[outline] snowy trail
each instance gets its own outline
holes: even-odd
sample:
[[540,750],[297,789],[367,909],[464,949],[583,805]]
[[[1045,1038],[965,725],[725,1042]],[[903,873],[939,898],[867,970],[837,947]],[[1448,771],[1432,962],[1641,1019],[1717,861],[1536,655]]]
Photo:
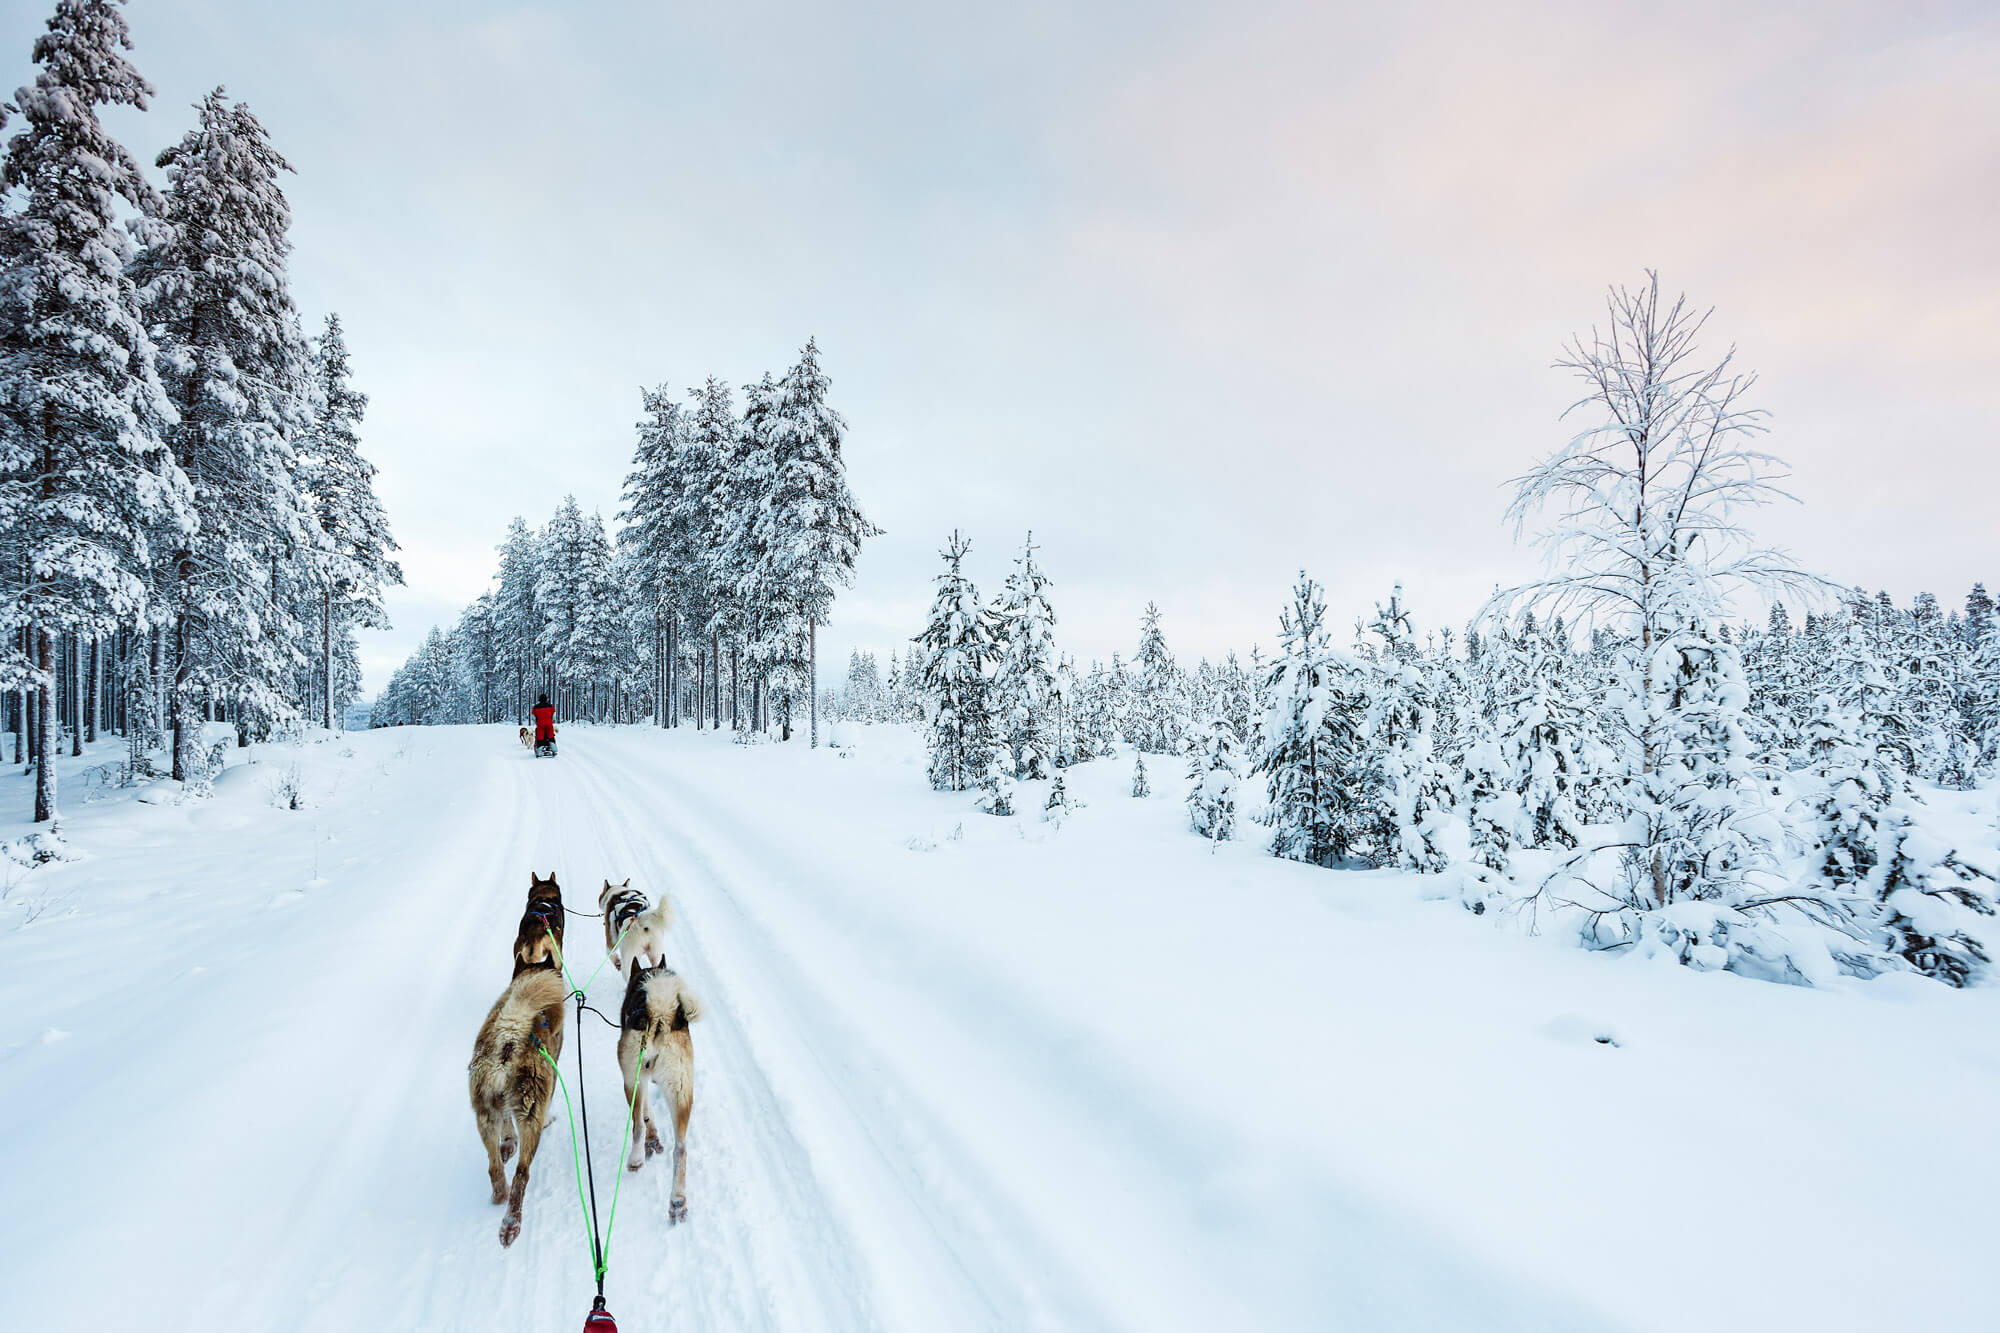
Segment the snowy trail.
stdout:
[[[546,1131],[516,1245],[500,1248],[463,1074],[476,1027],[504,982],[529,870],[556,871],[571,909],[589,911],[608,876],[675,899],[667,956],[701,996],[685,1225],[667,1225],[668,1160],[625,1175],[614,1032],[586,1014],[562,1060],[574,1096],[580,1045],[600,1208],[623,1176],[606,1295],[627,1330],[1198,1329],[1668,1330],[1681,1322],[1648,1285],[1661,1270],[1715,1272],[1737,1254],[1760,1256],[1708,1310],[1713,1328],[1890,1326],[1899,1298],[1862,1267],[1826,1269],[1824,1255],[1864,1230],[1890,1270],[1961,1274],[1932,1300],[1966,1321],[1992,1304],[1990,1199],[2000,1196],[2000,1162],[1978,1117],[1937,1115],[2000,1098],[1994,995],[1888,983],[1820,993],[1629,966],[1502,935],[1381,875],[1330,876],[1236,848],[1190,847],[1174,800],[1132,801],[1115,765],[1070,770],[1084,814],[1068,827],[967,815],[964,799],[932,794],[894,733],[849,752],[731,744],[721,735],[570,727],[559,760],[533,761],[501,727],[381,731],[231,769],[209,802],[77,804],[72,835],[90,859],[36,873],[59,910],[0,941],[0,1328],[48,1326],[78,1308],[107,1327],[471,1331],[575,1327],[593,1292],[566,1117]],[[1919,1134],[1953,1165],[1957,1195],[1911,1197],[1901,1146]],[[262,784],[295,756],[313,775],[310,813],[273,810]],[[1668,1130],[1657,1152],[1604,1156],[1602,1127],[1643,1118]],[[571,971],[587,977],[603,957],[600,921],[570,917]],[[1683,1186],[1688,1162],[1726,1162],[1735,1207]],[[615,1014],[621,983],[607,968],[590,985],[595,1007]],[[1895,1061],[1927,1069],[1923,1083],[1852,1076]]]
[[[506,975],[506,959],[529,868],[556,872],[570,908],[588,911],[605,876],[636,874],[638,827],[594,795],[587,734],[580,734],[558,762],[534,762],[517,750],[501,763],[503,795],[480,812],[474,840],[488,849],[462,876],[474,898],[462,957],[441,959],[455,1001],[415,1016],[399,1032],[407,1066],[382,1080],[379,1109],[350,1134],[352,1156],[378,1155],[374,1174],[332,1173],[342,1183],[315,1200],[311,1215],[326,1220],[325,1235],[300,1234],[289,1270],[274,1274],[259,1326],[337,1329],[379,1325],[441,1330],[554,1327],[579,1321],[592,1293],[585,1224],[577,1198],[568,1115],[559,1110],[535,1163],[521,1238],[507,1251],[494,1240],[500,1210],[485,1202],[482,1159],[464,1102],[463,1065],[471,1034]],[[690,1223],[668,1227],[665,1158],[624,1179],[612,1240],[606,1294],[628,1326],[755,1329],[872,1327],[866,1297],[801,1153],[716,987],[706,986],[709,1013],[697,1030],[697,1105],[690,1136]],[[600,1216],[608,1212],[622,1162],[622,1100],[611,1029],[586,1013],[580,1033],[572,1023],[562,1064],[572,1099],[577,1096],[576,1043],[581,1040]],[[616,1014],[621,982],[604,967],[601,924],[572,914],[567,933],[571,970],[601,1011]],[[396,1221],[359,1249],[342,1231],[346,1220],[379,1214],[386,1202]],[[342,1283],[349,1272],[407,1274],[391,1293]],[[379,1158],[396,1142],[429,1148],[394,1152],[395,1171],[381,1171]],[[376,1182],[394,1177],[403,1186],[391,1201],[375,1193]],[[326,1293],[302,1311],[300,1293]]]

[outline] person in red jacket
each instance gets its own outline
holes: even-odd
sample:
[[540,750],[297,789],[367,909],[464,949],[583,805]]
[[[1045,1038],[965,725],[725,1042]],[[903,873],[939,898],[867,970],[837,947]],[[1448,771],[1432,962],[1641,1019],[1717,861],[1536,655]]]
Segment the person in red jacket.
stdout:
[[536,748],[553,745],[555,733],[554,719],[555,709],[548,701],[546,695],[541,695],[532,711],[535,724],[535,734],[534,739]]

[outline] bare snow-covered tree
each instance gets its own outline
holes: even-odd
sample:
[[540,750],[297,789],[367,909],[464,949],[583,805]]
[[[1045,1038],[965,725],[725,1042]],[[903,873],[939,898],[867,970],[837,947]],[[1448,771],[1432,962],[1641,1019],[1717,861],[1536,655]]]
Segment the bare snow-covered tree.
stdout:
[[[1656,273],[1642,287],[1610,291],[1607,323],[1570,343],[1558,365],[1583,379],[1588,391],[1569,411],[1589,419],[1571,439],[1517,480],[1509,515],[1518,535],[1547,514],[1537,540],[1549,559],[1546,577],[1496,595],[1487,614],[1506,614],[1523,605],[1542,606],[1613,632],[1621,643],[1618,666],[1626,708],[1611,710],[1638,883],[1629,905],[1662,907],[1683,896],[1707,897],[1716,886],[1701,874],[1678,883],[1675,868],[1695,831],[1680,824],[1694,808],[1711,813],[1728,802],[1689,800],[1682,785],[1715,779],[1675,748],[1688,731],[1676,700],[1711,702],[1708,691],[1683,691],[1671,677],[1683,664],[1676,647],[1718,622],[1741,591],[1812,596],[1822,585],[1781,550],[1758,544],[1746,523],[1750,513],[1786,496],[1782,461],[1755,447],[1766,415],[1744,401],[1756,378],[1735,368],[1733,349],[1712,362],[1701,357],[1699,341],[1708,317],[1680,297],[1663,301]],[[1740,852],[1744,810],[1733,807],[1707,835],[1712,846],[1726,827],[1732,852]],[[1703,644],[1707,659],[1734,655],[1728,645]]]

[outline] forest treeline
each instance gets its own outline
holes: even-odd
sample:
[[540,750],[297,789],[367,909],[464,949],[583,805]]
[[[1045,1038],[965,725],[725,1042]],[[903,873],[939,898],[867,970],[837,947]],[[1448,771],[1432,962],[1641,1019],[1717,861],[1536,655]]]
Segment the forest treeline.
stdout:
[[203,721],[229,720],[246,739],[308,720],[329,726],[360,688],[354,630],[384,624],[382,588],[402,579],[358,431],[367,399],[353,386],[343,330],[333,314],[310,339],[289,289],[290,213],[280,182],[290,168],[252,112],[216,87],[195,108],[195,126],[157,156],[161,187],[99,121],[104,107],[147,108],[154,91],[126,56],[132,45],[118,0],[60,0],[32,52],[36,77],[0,109],[0,127],[11,131],[0,164],[0,573],[0,682],[15,761],[34,767],[36,821],[57,819],[56,765],[39,760],[114,732],[127,739],[130,771],[145,772],[161,747],[177,780],[204,762],[192,738]]

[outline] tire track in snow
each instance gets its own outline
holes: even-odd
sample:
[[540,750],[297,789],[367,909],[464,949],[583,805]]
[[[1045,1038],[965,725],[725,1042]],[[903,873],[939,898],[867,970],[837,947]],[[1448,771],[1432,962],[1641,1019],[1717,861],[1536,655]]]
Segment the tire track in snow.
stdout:
[[[854,1026],[824,1016],[836,1012],[815,981],[737,899],[737,889],[688,830],[687,805],[667,795],[665,773],[650,769],[638,782],[628,759],[616,770],[623,777],[586,773],[598,801],[634,828],[660,822],[659,813],[677,813],[681,832],[651,838],[641,856],[677,897],[677,927],[715,981],[708,984],[735,995],[757,1052],[789,1075],[790,1111],[814,1130],[814,1161],[845,1184],[827,1186],[858,1233],[872,1241],[880,1294],[901,1312],[888,1322],[914,1328],[1110,1327],[1115,1323],[1087,1299],[1086,1289],[1029,1216],[1009,1206],[986,1172]],[[644,788],[651,811],[641,812],[635,792]],[[757,830],[737,829],[738,840],[763,836]]]
[[[695,1031],[696,1103],[689,1135],[689,1221],[669,1226],[670,1157],[656,1158],[640,1173],[626,1173],[609,1256],[607,1303],[627,1321],[694,1329],[870,1329],[878,1326],[850,1238],[836,1222],[821,1187],[737,1021],[726,979],[717,977],[687,937],[688,919],[682,914],[667,938],[668,954],[706,1003],[707,1012]],[[568,904],[590,911],[603,879],[630,876],[654,893],[666,882],[657,873],[644,816],[612,798],[591,771],[596,758],[590,735],[573,728],[571,745],[534,785],[551,808],[554,845],[542,856],[559,870]],[[600,1211],[608,1213],[614,1173],[623,1173],[625,1105],[614,1056],[616,1033],[585,1015],[585,1080],[594,1108],[592,1142],[598,1173]],[[580,918],[569,932],[571,971],[582,981],[603,957],[601,921]],[[607,967],[590,986],[590,1003],[615,1016],[623,984]],[[565,1061],[565,1075],[575,1082],[573,1053]],[[569,1212],[576,1212],[572,1177]],[[580,1218],[575,1243],[584,1244]]]

